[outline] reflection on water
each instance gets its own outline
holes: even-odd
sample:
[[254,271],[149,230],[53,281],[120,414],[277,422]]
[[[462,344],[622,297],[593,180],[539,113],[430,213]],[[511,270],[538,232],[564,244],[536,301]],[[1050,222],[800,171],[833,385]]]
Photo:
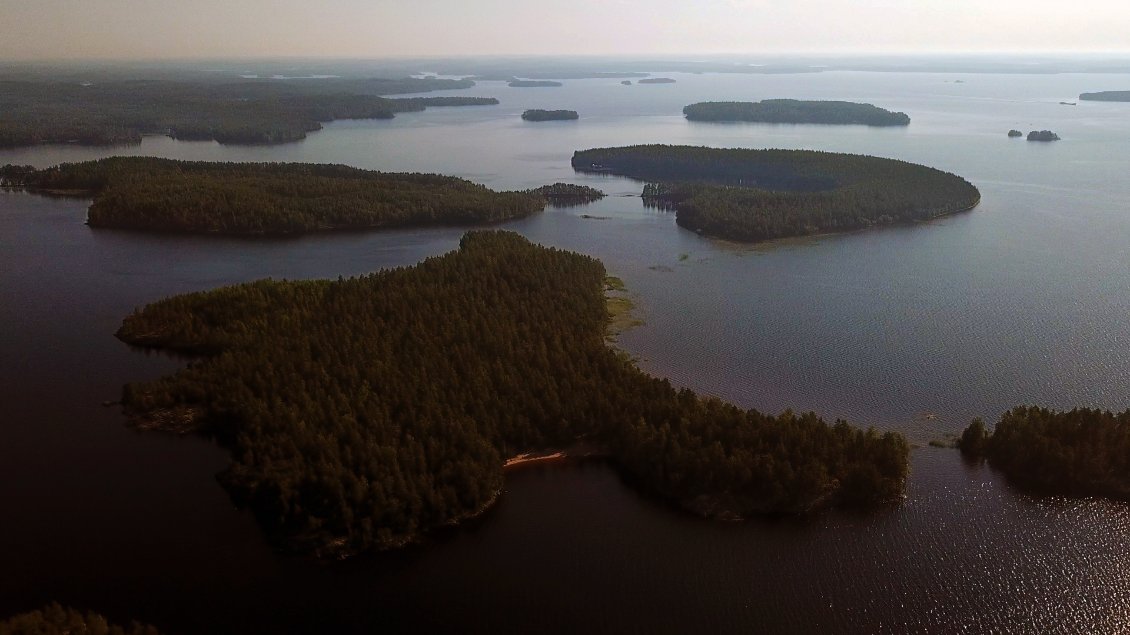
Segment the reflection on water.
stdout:
[[[1112,76],[969,76],[963,85],[938,75],[831,73],[799,76],[678,76],[678,83],[645,93],[609,80],[571,81],[551,95],[485,82],[464,94],[500,97],[501,106],[402,114],[392,121],[339,122],[295,145],[243,148],[151,138],[125,152],[191,159],[342,162],[369,168],[458,174],[498,188],[525,188],[561,181],[593,185],[611,196],[590,206],[558,209],[505,225],[539,242],[595,255],[626,283],[646,324],[623,333],[619,341],[648,370],[695,389],[763,410],[802,409],[905,432],[920,446],[1018,404],[1130,408],[1130,185],[1125,181],[1130,125],[1125,104],[1055,105],[1062,99],[1129,79]],[[895,509],[864,516],[829,514],[805,521],[706,523],[641,498],[603,464],[523,472],[510,478],[501,505],[485,519],[421,549],[339,565],[276,556],[265,546],[250,515],[234,508],[212,477],[226,465],[225,454],[205,441],[131,432],[103,401],[116,399],[123,383],[169,373],[183,361],[131,351],[111,336],[126,312],[162,296],[253,279],[332,277],[409,264],[456,247],[462,229],[336,234],[277,240],[158,236],[88,229],[84,202],[0,192],[0,405],[0,614],[56,599],[123,619],[138,617],[177,632],[459,631],[464,632],[1113,632],[1130,624],[1130,506],[1096,500],[1034,499],[1017,494],[986,467],[965,465],[952,450],[916,449],[907,500]],[[867,153],[921,162],[961,174],[981,188],[984,203],[973,212],[915,226],[750,246],[709,241],[675,226],[673,214],[642,206],[639,182],[572,172],[568,161],[576,148],[645,142],[821,149]],[[689,124],[678,114],[684,104],[707,99],[757,99],[775,97],[857,99],[912,115],[908,129]],[[106,149],[44,147],[0,153],[0,163],[48,164],[105,155]],[[524,127],[517,116],[527,108],[567,107],[582,112],[576,126]],[[1065,141],[1043,146],[1004,137],[1012,127],[1056,129]]]

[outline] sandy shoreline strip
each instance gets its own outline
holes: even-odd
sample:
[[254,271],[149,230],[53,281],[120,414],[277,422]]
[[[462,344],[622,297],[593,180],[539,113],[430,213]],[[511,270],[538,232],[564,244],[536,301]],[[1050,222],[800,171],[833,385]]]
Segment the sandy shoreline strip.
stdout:
[[519,466],[543,463],[565,461],[570,455],[564,451],[556,451],[534,452],[520,454],[513,457],[509,458],[504,462],[503,469],[510,469]]

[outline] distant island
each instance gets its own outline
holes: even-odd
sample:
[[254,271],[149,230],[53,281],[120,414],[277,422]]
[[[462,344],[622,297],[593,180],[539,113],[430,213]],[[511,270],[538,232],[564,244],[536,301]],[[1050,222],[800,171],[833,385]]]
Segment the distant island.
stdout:
[[510,81],[508,84],[509,87],[526,88],[551,87],[559,87],[564,86],[562,82],[547,80],[519,80],[515,79]]
[[1032,131],[1028,133],[1027,138],[1028,141],[1037,141],[1044,142],[1060,140],[1060,137],[1054,132],[1047,130],[1042,130],[1040,131]]
[[643,194],[645,202],[676,211],[678,225],[714,237],[746,242],[823,233],[848,231],[878,226],[927,220],[971,209],[981,201],[976,187],[956,175],[908,162],[866,156],[798,150],[755,150],[656,145],[593,149],[575,152],[571,163],[576,171],[619,175],[647,182]]
[[1008,133],[1008,137],[1013,138],[1023,137],[1025,135],[1022,131],[1014,129],[1010,129]]
[[1079,99],[1086,101],[1128,102],[1130,102],[1130,91],[1103,91],[1099,92],[1085,93],[1080,94]]
[[88,225],[95,227],[174,232],[230,234],[282,234],[345,229],[379,229],[412,226],[486,224],[526,216],[541,211],[546,203],[540,196],[517,192],[497,192],[463,179],[429,174],[382,173],[338,165],[288,163],[238,163],[192,162],[142,157],[118,157],[31,171],[25,166],[0,167],[0,181],[32,191],[94,197],[88,215]]
[[1130,410],[1117,414],[1105,411],[1082,408],[1065,412],[1036,407],[1021,406],[1003,414],[991,434],[980,419],[975,420],[963,433],[959,441],[960,450],[967,456],[987,459],[993,467],[1001,470],[1015,484],[1037,492],[1081,496],[1102,496],[1130,502]]
[[24,81],[0,81],[0,147],[13,147],[52,143],[69,143],[83,145],[139,144],[143,135],[157,134],[188,141],[216,141],[223,144],[276,144],[303,140],[309,132],[320,130],[325,122],[342,119],[388,119],[401,112],[421,111],[428,107],[484,105],[498,104],[495,98],[455,97],[391,99],[375,93],[421,92],[474,86],[469,80],[407,79],[399,80],[324,80],[293,82],[266,80],[230,82],[117,81],[90,85]]
[[661,77],[659,78],[646,78],[637,80],[637,83],[642,84],[667,84],[676,83],[676,80],[669,78]]
[[620,83],[623,85],[632,85],[632,81],[630,80],[622,80]]
[[873,105],[841,101],[805,101],[790,99],[771,99],[758,102],[701,102],[686,106],[683,111],[687,119],[693,121],[724,122],[739,122],[850,125],[854,124],[881,127],[910,125],[910,117],[904,113],[888,111]]
[[521,116],[523,120],[536,122],[545,121],[570,120],[575,120],[579,118],[577,111],[569,110],[554,110],[530,109],[523,112]]
[[553,184],[539,187],[528,192],[541,196],[556,206],[570,206],[590,203],[604,198],[606,194],[600,190],[587,186],[557,182]]
[[277,547],[331,558],[416,542],[423,532],[481,514],[501,494],[504,465],[532,455],[559,458],[559,450],[581,443],[599,448],[635,485],[706,517],[739,518],[761,514],[800,514],[830,506],[868,507],[900,499],[906,482],[909,448],[903,436],[824,422],[813,414],[766,415],[676,388],[643,372],[605,343],[610,318],[605,289],[612,287],[600,262],[590,257],[533,244],[511,232],[490,231],[465,234],[458,250],[411,266],[348,279],[291,282],[266,280],[160,300],[126,317],[117,335],[124,343],[199,356],[174,375],[124,386],[121,404],[139,428],[200,432],[216,439],[230,450],[232,463],[219,479],[237,503],[249,506]]

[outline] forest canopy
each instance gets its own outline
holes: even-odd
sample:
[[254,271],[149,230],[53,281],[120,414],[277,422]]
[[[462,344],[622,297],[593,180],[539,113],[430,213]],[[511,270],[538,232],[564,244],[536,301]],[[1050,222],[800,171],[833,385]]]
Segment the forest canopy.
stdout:
[[213,436],[232,451],[232,464],[219,478],[237,502],[249,505],[279,547],[331,556],[403,545],[427,530],[480,513],[500,494],[506,457],[583,440],[602,447],[623,472],[644,488],[705,516],[801,513],[829,505],[868,506],[900,498],[907,473],[908,444],[900,434],[860,430],[840,421],[831,426],[812,414],[770,416],[697,395],[643,373],[604,342],[609,317],[604,292],[606,273],[599,260],[535,244],[511,232],[489,231],[465,234],[458,250],[411,266],[338,281],[263,281],[168,298],[129,315],[116,335],[131,344],[201,356],[174,375],[124,386],[123,407],[141,427],[199,431]]
[[802,150],[719,149],[687,146],[646,145],[576,151],[571,162],[576,171],[619,175],[648,182],[643,192],[646,203],[675,210],[678,225],[710,236],[749,242],[820,233],[848,231],[876,226],[926,220],[976,207],[981,197],[976,187],[956,175],[908,162],[867,156]]
[[542,196],[553,205],[578,205],[592,202],[603,199],[606,195],[603,191],[587,186],[559,182],[530,190],[530,193]]
[[270,144],[296,141],[321,128],[323,123],[339,119],[389,119],[399,112],[420,111],[429,106],[490,105],[499,103],[493,98],[454,97],[389,99],[377,95],[461,88],[473,85],[469,80],[407,79],[394,80],[312,80],[290,81],[265,80],[213,83],[153,80],[115,81],[91,84],[27,81],[0,81],[0,147],[26,146],[44,143],[75,143],[85,145],[114,145],[139,143],[143,134],[159,134],[182,140],[213,140],[227,144]]
[[806,101],[790,99],[770,99],[757,102],[700,102],[684,107],[683,112],[688,120],[719,122],[748,122],[802,124],[831,124],[842,125],[855,124],[871,126],[905,126],[910,124],[909,116],[901,112],[894,112],[868,104],[840,101]]
[[1130,410],[1117,414],[1107,411],[1083,408],[1061,411],[1021,406],[1003,414],[991,433],[980,419],[974,420],[962,435],[958,446],[966,456],[987,458],[991,465],[1005,473],[1009,480],[1025,488],[1039,492],[1084,496],[1102,496],[1130,502]]
[[545,204],[543,197],[523,192],[497,192],[463,179],[430,174],[382,173],[338,165],[287,163],[226,163],[181,161],[144,157],[116,157],[88,162],[68,164],[28,173],[22,166],[7,166],[0,170],[0,180],[40,191],[94,194],[87,221],[93,227],[180,232],[238,234],[279,234],[336,229],[371,229],[429,225],[463,225],[493,223],[541,212]]

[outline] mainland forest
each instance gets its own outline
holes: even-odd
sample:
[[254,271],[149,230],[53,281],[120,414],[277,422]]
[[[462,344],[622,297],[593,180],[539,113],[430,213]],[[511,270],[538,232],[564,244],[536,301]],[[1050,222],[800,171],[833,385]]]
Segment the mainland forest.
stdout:
[[959,446],[964,455],[979,458],[986,458],[993,467],[1001,470],[1011,482],[1036,492],[1086,496],[1102,496],[1130,502],[1130,410],[1120,413],[1082,408],[1065,411],[1057,411],[1036,407],[1017,407],[1002,415],[991,433],[980,419],[975,419],[960,437]]
[[840,101],[806,101],[790,99],[769,99],[758,102],[701,102],[686,106],[683,111],[687,119],[693,121],[724,122],[756,122],[760,123],[862,125],[882,127],[891,126],[907,126],[910,122],[909,116],[901,112],[894,112],[868,104]]
[[647,182],[643,194],[646,203],[676,211],[678,225],[710,236],[747,242],[821,233],[849,231],[883,225],[922,221],[974,208],[981,198],[977,188],[958,176],[932,168],[902,161],[868,156],[801,150],[720,149],[686,146],[648,145],[576,151],[571,162],[576,171],[619,175]]
[[456,251],[410,266],[337,281],[261,281],[164,299],[128,315],[116,335],[130,344],[194,355],[198,358],[172,375],[123,387],[123,408],[139,427],[201,432],[230,448],[232,464],[219,478],[236,502],[249,506],[279,548],[338,557],[366,550],[396,547],[417,539],[422,532],[478,514],[501,492],[504,459],[525,452],[564,447],[580,440],[601,447],[622,472],[641,488],[709,518],[801,513],[831,505],[866,507],[900,498],[907,474],[908,444],[900,434],[858,429],[841,420],[829,425],[812,413],[771,416],[701,396],[645,374],[604,342],[608,322],[603,265],[591,257],[536,245],[509,231],[466,233]]
[[24,81],[0,81],[0,148],[51,143],[72,143],[84,145],[114,145],[139,143],[143,134],[159,134],[182,140],[212,140],[226,144],[270,144],[298,141],[327,122],[339,119],[391,119],[396,113],[420,111],[430,106],[461,106],[498,104],[494,98],[456,97],[394,99],[380,95],[472,87],[471,80],[419,79],[407,78],[398,80],[263,80],[228,82],[195,82],[156,80],[114,81],[95,83]]
[[519,192],[497,192],[463,179],[431,174],[382,173],[338,165],[283,163],[237,163],[193,162],[141,157],[116,157],[37,170],[24,166],[0,167],[0,183],[40,191],[94,196],[88,214],[88,224],[95,227],[177,232],[235,234],[281,234],[336,229],[370,229],[428,225],[460,225],[494,223],[537,213],[546,206],[542,195]]
[[567,120],[575,120],[579,118],[577,111],[569,110],[556,110],[530,109],[523,112],[521,116],[522,120],[537,122],[544,121]]

